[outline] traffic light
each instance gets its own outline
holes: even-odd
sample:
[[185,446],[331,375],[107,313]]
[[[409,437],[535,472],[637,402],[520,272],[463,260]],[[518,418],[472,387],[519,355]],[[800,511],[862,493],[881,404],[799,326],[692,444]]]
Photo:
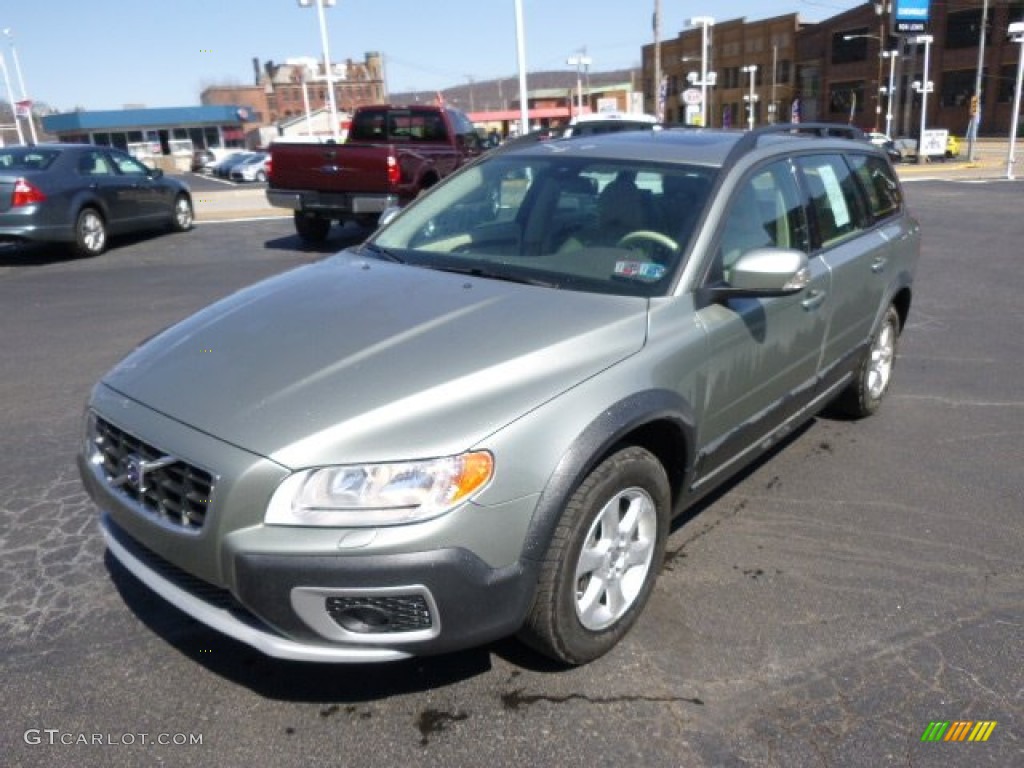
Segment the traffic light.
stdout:
[[979,100],[977,95],[971,96],[970,105],[970,116],[974,117],[978,114],[979,106]]

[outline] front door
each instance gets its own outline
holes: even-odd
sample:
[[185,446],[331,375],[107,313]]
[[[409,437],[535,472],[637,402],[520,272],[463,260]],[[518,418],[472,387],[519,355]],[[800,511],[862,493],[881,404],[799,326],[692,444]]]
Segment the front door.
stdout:
[[[782,297],[738,298],[712,303],[698,310],[698,318],[708,336],[709,356],[698,461],[699,483],[709,479],[765,439],[813,397],[827,324],[824,310],[830,299],[830,269],[820,257],[809,258],[810,284],[797,294]],[[791,163],[780,161],[755,171],[735,189],[727,213],[722,222],[705,284],[728,283],[730,267],[744,252],[763,247],[793,248],[807,252],[809,248],[807,217]]]

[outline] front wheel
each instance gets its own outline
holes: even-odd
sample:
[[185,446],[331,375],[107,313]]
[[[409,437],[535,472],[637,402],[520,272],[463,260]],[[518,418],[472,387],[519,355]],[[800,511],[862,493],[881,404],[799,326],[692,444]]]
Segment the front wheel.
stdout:
[[316,244],[324,242],[327,238],[331,224],[331,220],[314,214],[307,214],[300,212],[294,213],[294,221],[296,230],[299,236],[305,243]]
[[95,208],[84,208],[78,215],[75,227],[75,238],[73,249],[76,255],[84,257],[93,257],[102,253],[106,247],[107,239],[107,234],[105,222],[101,214]]
[[670,492],[667,476],[660,462],[646,449],[628,446],[607,458],[587,476],[572,496],[556,528],[546,558],[542,563],[534,602],[519,638],[552,659],[574,665],[586,663],[603,655],[614,647],[635,622],[649,597],[662,563],[669,522]]
[[857,370],[855,378],[839,397],[835,404],[838,411],[853,418],[861,418],[871,415],[878,409],[888,390],[892,376],[901,324],[899,315],[895,307],[890,305],[887,310],[878,329],[873,337],[869,348]]
[[194,213],[191,201],[187,195],[183,194],[179,194],[175,199],[173,212],[171,222],[171,227],[173,231],[178,232],[188,231],[192,227],[194,220]]

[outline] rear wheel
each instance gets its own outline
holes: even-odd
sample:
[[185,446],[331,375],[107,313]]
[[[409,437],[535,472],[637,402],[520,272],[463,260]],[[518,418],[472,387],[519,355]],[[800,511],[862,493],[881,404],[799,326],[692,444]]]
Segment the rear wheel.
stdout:
[[75,240],[73,249],[77,256],[90,257],[99,255],[104,251],[107,241],[107,234],[105,222],[99,211],[94,208],[83,208],[78,215],[75,227]]
[[324,242],[328,235],[331,224],[331,220],[315,214],[310,214],[299,212],[294,213],[294,221],[296,230],[299,236],[304,242],[314,244]]
[[856,373],[856,377],[839,397],[835,404],[837,410],[846,415],[855,418],[861,418],[871,415],[878,409],[888,390],[891,381],[900,330],[900,318],[896,308],[890,305],[886,312]]
[[628,447],[610,456],[591,472],[572,496],[557,527],[541,568],[535,600],[519,638],[542,653],[566,664],[583,664],[599,657],[616,645],[636,620],[649,597],[662,562],[669,521],[670,491],[666,473],[656,458],[644,448]]

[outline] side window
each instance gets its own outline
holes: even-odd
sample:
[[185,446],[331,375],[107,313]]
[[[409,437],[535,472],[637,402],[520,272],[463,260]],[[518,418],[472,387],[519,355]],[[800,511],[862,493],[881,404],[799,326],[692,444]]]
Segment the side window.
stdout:
[[899,212],[902,206],[902,196],[899,184],[888,164],[880,158],[867,155],[851,155],[848,160],[866,196],[872,219],[877,221]]
[[135,176],[144,176],[148,175],[148,169],[141,163],[130,156],[122,153],[112,153],[111,156],[119,172],[124,175]]
[[864,227],[866,216],[863,210],[857,182],[841,155],[822,155],[798,157],[797,163],[809,194],[811,208],[817,227],[820,247],[828,247],[854,234]]
[[80,156],[78,163],[78,174],[85,176],[108,176],[112,174],[111,166],[106,157],[102,152],[96,151],[90,151]]
[[711,275],[711,280],[728,279],[729,271],[738,258],[748,251],[765,247],[791,248],[808,251],[807,226],[801,196],[790,166],[787,162],[779,162],[760,170],[741,184],[734,194],[723,224],[721,237]]

